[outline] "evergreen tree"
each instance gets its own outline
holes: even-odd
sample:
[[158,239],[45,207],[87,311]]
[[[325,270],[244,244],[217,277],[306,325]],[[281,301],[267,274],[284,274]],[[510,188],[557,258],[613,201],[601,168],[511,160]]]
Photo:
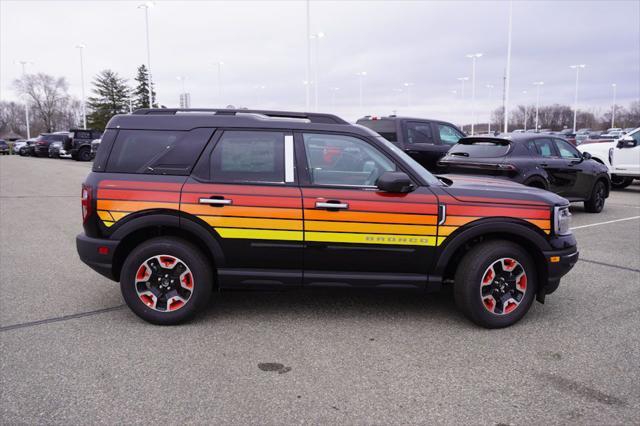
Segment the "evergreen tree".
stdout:
[[88,98],[87,106],[91,112],[88,116],[89,125],[93,128],[103,130],[111,117],[117,114],[125,114],[129,112],[129,88],[126,81],[115,72],[107,69],[100,72],[95,78],[92,91],[96,95]]
[[[143,64],[137,68],[137,74],[134,80],[138,83],[132,93],[133,97],[133,105],[134,109],[143,108],[149,108],[149,98],[148,71],[145,65]],[[157,100],[156,94],[152,84],[152,91],[153,107],[156,108],[158,107],[156,100]]]

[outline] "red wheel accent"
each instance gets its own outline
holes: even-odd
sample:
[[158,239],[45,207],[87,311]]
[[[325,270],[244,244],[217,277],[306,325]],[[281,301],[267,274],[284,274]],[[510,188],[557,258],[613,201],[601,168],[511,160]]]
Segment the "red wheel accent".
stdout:
[[482,277],[480,288],[480,296],[483,306],[491,313],[497,315],[504,315],[513,312],[521,303],[527,290],[527,276],[523,266],[517,260],[510,258],[502,258],[495,261],[487,267]]
[[483,285],[486,285],[490,283],[494,276],[494,272],[493,269],[489,269],[485,274],[484,278],[482,282]]
[[505,314],[507,314],[513,311],[518,305],[518,303],[512,301],[508,301],[504,309]]
[[195,285],[193,275],[185,262],[172,255],[158,255],[150,258],[141,264],[136,273],[134,285],[139,298],[147,307],[160,312],[173,312],[185,306],[190,299]]

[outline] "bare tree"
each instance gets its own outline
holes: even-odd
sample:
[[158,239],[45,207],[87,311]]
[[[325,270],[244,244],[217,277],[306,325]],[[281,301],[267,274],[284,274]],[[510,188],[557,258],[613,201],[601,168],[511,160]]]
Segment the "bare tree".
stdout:
[[60,113],[69,102],[68,85],[64,77],[57,78],[46,74],[41,73],[24,75],[22,78],[14,80],[14,87],[19,94],[25,95],[34,108],[38,117],[41,119],[47,132],[51,132],[56,130],[56,119],[59,117]]

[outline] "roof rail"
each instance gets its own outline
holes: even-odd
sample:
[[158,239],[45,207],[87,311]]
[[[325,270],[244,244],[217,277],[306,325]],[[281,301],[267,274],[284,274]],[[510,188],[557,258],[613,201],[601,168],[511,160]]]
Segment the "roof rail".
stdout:
[[300,112],[282,111],[255,110],[247,109],[219,109],[197,108],[141,108],[132,113],[136,115],[174,115],[180,112],[209,112],[218,115],[256,114],[264,115],[268,117],[279,118],[307,119],[313,123],[336,124],[349,124],[347,121],[333,114]]

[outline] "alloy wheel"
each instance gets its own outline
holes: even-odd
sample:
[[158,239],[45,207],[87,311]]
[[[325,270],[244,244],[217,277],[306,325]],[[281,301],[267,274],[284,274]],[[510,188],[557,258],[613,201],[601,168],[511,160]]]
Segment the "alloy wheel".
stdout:
[[172,255],[157,255],[146,260],[138,268],[135,279],[135,286],[138,297],[147,307],[160,312],[172,312],[184,307],[192,296],[194,285],[193,274],[184,261]]
[[485,271],[482,277],[480,289],[480,294],[484,307],[490,312],[497,315],[504,315],[513,312],[520,304],[523,300],[527,289],[527,276],[523,266],[519,262],[512,258],[501,258],[492,263]]

